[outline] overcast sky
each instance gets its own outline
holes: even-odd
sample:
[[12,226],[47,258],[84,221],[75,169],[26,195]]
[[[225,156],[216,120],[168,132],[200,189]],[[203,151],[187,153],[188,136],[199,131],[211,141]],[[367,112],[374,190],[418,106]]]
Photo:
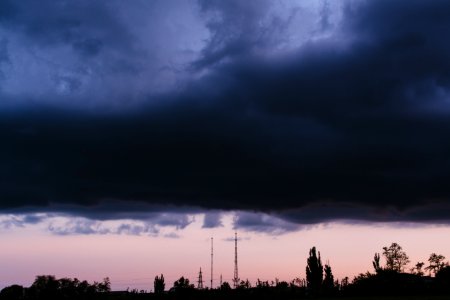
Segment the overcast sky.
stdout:
[[334,219],[447,221],[450,209],[449,162],[450,144],[449,53],[450,3],[446,1],[212,1],[43,1],[6,1],[0,3],[0,122],[1,206],[3,210],[62,211],[77,214],[94,205],[100,219],[124,213],[124,207],[160,206],[253,210],[285,214],[289,220],[308,223]]

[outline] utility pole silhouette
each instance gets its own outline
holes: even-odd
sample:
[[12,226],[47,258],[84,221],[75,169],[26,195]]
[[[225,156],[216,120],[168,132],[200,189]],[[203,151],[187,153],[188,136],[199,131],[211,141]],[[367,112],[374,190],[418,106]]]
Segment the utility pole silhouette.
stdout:
[[210,287],[212,290],[213,286],[213,239],[211,236],[211,278]]
[[203,284],[202,271],[200,267],[200,269],[198,279],[198,283],[197,288],[199,289],[203,289]]
[[234,268],[234,276],[233,280],[234,288],[237,288],[239,284],[238,267],[238,260],[237,243],[237,232],[235,232],[235,251]]
[[222,274],[220,274],[220,287],[222,287],[222,282],[223,284],[222,279]]

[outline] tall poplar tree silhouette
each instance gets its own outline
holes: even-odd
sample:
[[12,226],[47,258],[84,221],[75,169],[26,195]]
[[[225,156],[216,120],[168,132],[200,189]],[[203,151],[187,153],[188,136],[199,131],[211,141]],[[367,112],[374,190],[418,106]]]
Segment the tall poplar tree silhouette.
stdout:
[[154,292],[158,294],[160,294],[164,292],[165,288],[165,282],[163,274],[162,273],[160,277],[156,276],[154,280]]
[[320,252],[316,253],[316,248],[312,247],[309,252],[309,256],[307,260],[306,272],[306,276],[307,286],[310,291],[312,295],[317,295],[322,285],[323,277],[323,268],[320,255]]
[[323,286],[324,290],[328,293],[330,293],[334,290],[335,284],[334,280],[334,276],[333,276],[331,267],[328,262],[326,265],[325,263],[324,269],[325,275],[323,281]]

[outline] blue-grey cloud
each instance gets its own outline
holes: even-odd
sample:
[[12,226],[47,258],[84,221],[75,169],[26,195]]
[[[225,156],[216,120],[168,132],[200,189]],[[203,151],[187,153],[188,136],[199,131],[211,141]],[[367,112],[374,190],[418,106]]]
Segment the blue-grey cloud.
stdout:
[[[57,2],[46,0],[38,2],[28,0],[19,2],[7,0],[1,3],[0,30],[2,40],[7,41],[7,47],[11,68],[3,72],[3,100],[7,96],[13,98],[1,104],[17,106],[34,104],[69,107],[91,111],[100,108],[106,110],[117,110],[147,101],[153,95],[177,86],[179,81],[186,75],[182,68],[196,57],[197,50],[201,47],[202,41],[207,35],[207,30],[195,16],[197,11],[194,1],[153,1],[148,3],[141,1],[130,4],[119,1],[96,1]],[[1,54],[4,47],[0,47],[0,69],[1,67]]]
[[62,235],[60,236],[69,235],[85,235],[98,234],[102,235],[111,233],[111,229],[103,227],[100,222],[92,220],[82,219],[72,219],[60,224],[49,224],[48,231],[56,235]]
[[178,231],[184,229],[194,221],[193,216],[174,212],[148,213],[144,220],[139,214],[134,219],[133,215],[129,215],[129,218],[121,218],[119,215],[111,214],[108,219],[90,218],[83,217],[71,211],[71,214],[63,213],[18,213],[14,214],[0,215],[0,229],[9,230],[33,226],[49,232],[56,235],[83,235],[98,234],[102,235],[109,234],[114,234],[158,236],[162,236],[172,238],[176,237],[176,232],[165,233],[166,229]]
[[171,232],[164,235],[165,238],[177,239],[180,238],[180,234],[179,236],[178,234],[174,232]]
[[233,225],[235,229],[242,229],[248,231],[258,232],[271,234],[276,235],[294,231],[297,231],[301,229],[301,227],[295,223],[286,221],[280,218],[275,217],[267,214],[251,212],[236,212],[234,220],[234,225]]
[[[60,217],[60,219],[51,218],[46,220],[47,226],[47,230],[51,233],[57,235],[83,235],[98,234],[102,235],[109,234],[127,235],[146,236],[160,236],[173,238],[176,233],[161,233],[161,228],[173,228],[176,230],[183,229],[188,225],[183,221],[183,217],[178,216],[174,216],[172,220],[168,221],[168,213],[145,221],[128,220],[102,221],[77,217],[69,216]],[[180,219],[175,221],[175,218]]]
[[[237,241],[246,241],[251,240],[251,237],[249,236],[241,237],[243,236],[238,236],[237,239]],[[236,238],[237,237],[228,237],[221,240],[224,240],[222,241],[231,242],[235,242]]]
[[202,228],[214,228],[223,226],[222,219],[222,213],[218,212],[207,212],[204,214],[204,218]]
[[8,215],[0,217],[0,228],[5,229],[22,228],[29,225],[35,225],[40,223],[52,216],[50,214],[36,213],[33,214]]
[[[0,80],[4,78],[5,74],[3,68],[5,68],[10,62],[10,56],[8,50],[8,42],[7,40],[3,38],[4,39],[0,39]],[[1,90],[1,81],[0,83],[0,92]]]

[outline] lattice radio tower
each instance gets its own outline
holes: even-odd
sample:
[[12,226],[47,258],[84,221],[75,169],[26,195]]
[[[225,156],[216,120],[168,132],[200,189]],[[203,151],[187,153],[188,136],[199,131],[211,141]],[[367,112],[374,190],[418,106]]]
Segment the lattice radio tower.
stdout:
[[203,289],[203,282],[202,271],[200,267],[200,269],[198,279],[198,284],[197,288],[199,289]]
[[237,288],[239,284],[238,267],[238,260],[237,243],[237,232],[235,232],[235,251],[234,268],[234,276],[233,280],[234,288]]

